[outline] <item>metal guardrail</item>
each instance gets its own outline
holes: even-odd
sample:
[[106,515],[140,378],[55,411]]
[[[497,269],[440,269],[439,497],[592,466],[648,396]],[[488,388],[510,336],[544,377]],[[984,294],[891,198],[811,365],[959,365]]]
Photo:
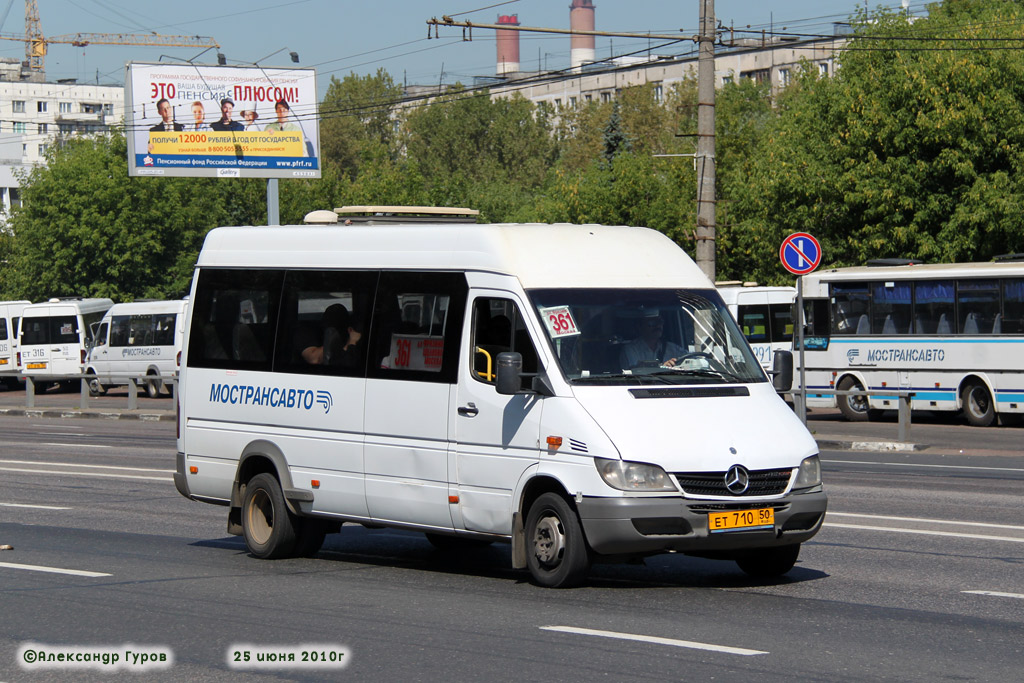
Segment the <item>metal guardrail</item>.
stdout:
[[[49,383],[76,380],[80,381],[80,409],[84,410],[88,409],[91,396],[89,388],[89,381],[98,377],[93,374],[72,374],[68,375],[21,375],[25,382],[25,408],[36,408],[35,400],[36,396],[35,386],[37,382]],[[139,390],[145,387],[145,383],[157,378],[163,386],[176,387],[178,378],[149,375],[114,375],[109,377],[109,385],[128,385],[127,409],[132,410],[138,409],[138,398]]]
[[898,441],[905,442],[909,440],[911,428],[911,400],[917,392],[905,390],[869,390],[865,389],[843,390],[819,389],[808,390],[800,389],[792,392],[799,413],[806,424],[806,394],[844,396],[856,395],[871,396],[892,396],[898,398]]

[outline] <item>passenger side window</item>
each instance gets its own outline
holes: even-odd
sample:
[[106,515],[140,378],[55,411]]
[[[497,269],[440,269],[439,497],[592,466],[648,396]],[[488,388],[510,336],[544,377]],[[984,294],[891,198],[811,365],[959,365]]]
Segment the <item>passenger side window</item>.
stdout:
[[283,271],[219,269],[205,269],[200,272],[196,290],[189,342],[188,365],[192,367],[269,371],[271,366]]
[[110,347],[124,347],[129,345],[130,335],[130,316],[113,316],[111,322]]
[[7,323],[5,318],[0,317],[0,341],[4,341],[8,339],[8,332]]
[[[497,357],[499,353],[511,351],[521,353],[523,360],[522,372],[534,374],[538,372],[538,355],[519,308],[514,301],[502,298],[479,298],[474,301],[473,312],[472,339],[472,372],[475,380],[492,384],[496,383]],[[530,385],[531,378],[525,376],[523,380],[526,387]]]
[[365,373],[368,326],[378,274],[373,272],[329,271],[289,271],[285,277],[274,371],[364,377]]
[[456,380],[462,326],[468,288],[463,273],[450,273],[383,272],[380,277],[374,310],[369,350],[368,377],[413,380],[453,384]]

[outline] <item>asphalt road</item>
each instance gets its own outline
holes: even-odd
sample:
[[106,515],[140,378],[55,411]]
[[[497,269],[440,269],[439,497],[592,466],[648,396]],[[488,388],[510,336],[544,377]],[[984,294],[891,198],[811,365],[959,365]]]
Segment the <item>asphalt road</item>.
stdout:
[[[783,581],[751,581],[731,563],[672,556],[652,558],[642,565],[597,565],[582,588],[560,591],[535,587],[524,572],[511,570],[506,545],[456,557],[437,551],[419,534],[345,526],[314,559],[260,561],[248,556],[240,539],[225,534],[225,508],[186,501],[172,487],[174,422],[0,417],[0,543],[14,546],[0,555],[0,680],[99,680],[111,677],[110,669],[25,669],[18,659],[26,649],[163,652],[174,662],[133,675],[141,680],[675,680],[773,681],[780,680],[1020,680],[1024,656],[1024,453],[1004,445],[1006,431],[941,425],[950,444],[961,438],[975,449],[961,454],[956,446],[903,453],[822,451],[830,508],[824,530],[804,548],[798,565]],[[347,669],[231,669],[268,654],[305,652],[344,659]]]

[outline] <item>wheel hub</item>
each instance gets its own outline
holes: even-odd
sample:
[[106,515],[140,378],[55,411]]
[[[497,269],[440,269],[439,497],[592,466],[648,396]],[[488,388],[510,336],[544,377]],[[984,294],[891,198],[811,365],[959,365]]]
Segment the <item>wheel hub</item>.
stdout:
[[539,561],[549,565],[558,563],[561,559],[565,546],[565,537],[559,518],[552,516],[547,516],[538,521],[533,541],[534,552]]

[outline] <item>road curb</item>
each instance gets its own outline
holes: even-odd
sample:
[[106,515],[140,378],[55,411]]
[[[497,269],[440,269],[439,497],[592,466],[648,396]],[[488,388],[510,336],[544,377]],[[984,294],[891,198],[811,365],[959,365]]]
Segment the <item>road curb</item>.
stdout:
[[175,417],[173,412],[139,412],[117,411],[87,410],[74,410],[63,408],[42,409],[38,408],[27,408],[25,409],[0,409],[0,415],[36,418],[73,418],[119,420],[162,421],[173,421]]

